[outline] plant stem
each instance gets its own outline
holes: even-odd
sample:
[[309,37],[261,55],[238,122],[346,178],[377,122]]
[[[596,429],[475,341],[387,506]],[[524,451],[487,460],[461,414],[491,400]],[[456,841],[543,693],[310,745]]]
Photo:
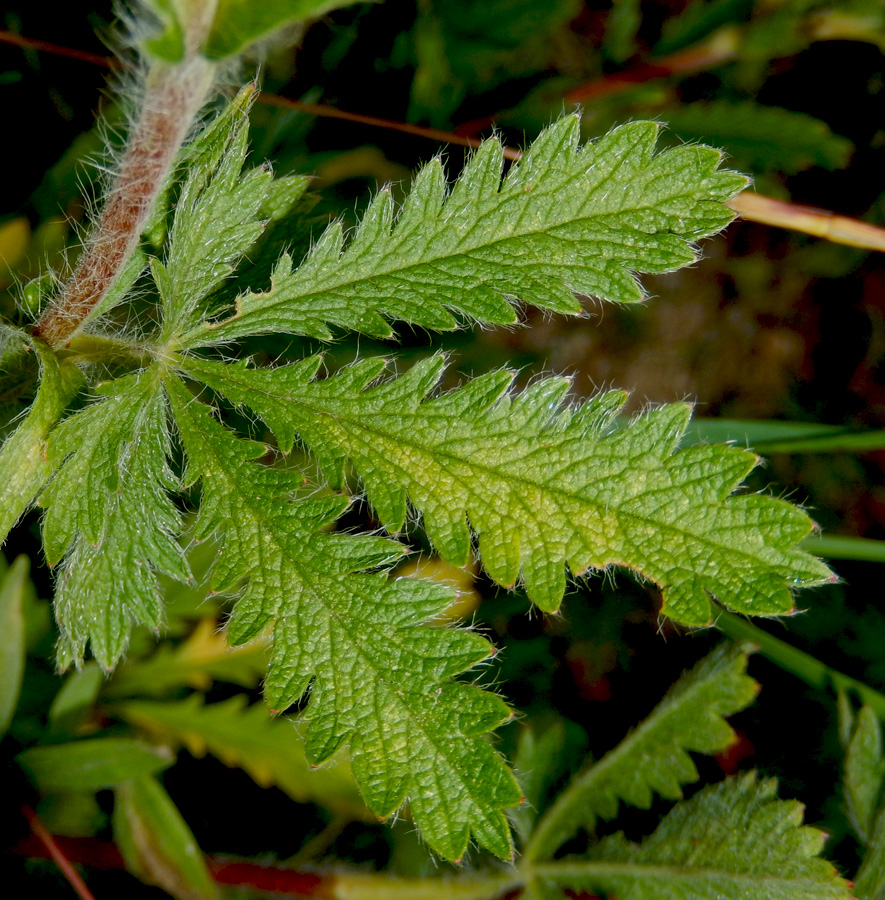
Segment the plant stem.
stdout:
[[23,804],[21,810],[35,836],[45,848],[49,857],[53,860],[65,878],[79,897],[83,900],[95,900],[94,896],[78,873],[59,847],[54,838],[30,806]]
[[785,670],[793,674],[811,686],[821,689],[834,688],[838,691],[846,691],[856,693],[863,703],[871,707],[881,721],[885,722],[885,696],[866,684],[829,667],[812,656],[771,635],[738,615],[720,610],[714,625],[731,639],[749,641],[757,645],[761,654]]
[[34,334],[55,349],[66,346],[115,282],[137,246],[148,217],[197,114],[207,99],[212,86],[215,65],[194,51],[177,64],[154,62],[147,76],[141,112],[135,123],[104,206],[73,273],[60,293],[35,326]]

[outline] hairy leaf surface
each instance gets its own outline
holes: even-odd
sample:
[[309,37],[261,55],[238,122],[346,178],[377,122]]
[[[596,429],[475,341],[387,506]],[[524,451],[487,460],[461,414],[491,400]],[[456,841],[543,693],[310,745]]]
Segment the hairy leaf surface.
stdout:
[[254,86],[244,88],[202,138],[199,149],[188,156],[189,173],[177,200],[166,262],[152,259],[152,271],[165,312],[164,334],[166,338],[194,325],[205,312],[200,302],[231,273],[234,265],[263,232],[259,212],[271,183],[271,173],[264,167],[241,174],[248,148],[248,111],[255,94]]
[[615,748],[575,777],[538,824],[526,850],[527,858],[541,858],[552,855],[580,826],[594,831],[597,817],[615,819],[621,801],[645,809],[650,807],[655,793],[673,801],[682,797],[682,786],[697,781],[698,771],[688,751],[713,755],[724,750],[735,741],[735,733],[725,719],[748,706],[756,696],[758,685],[745,674],[747,659],[746,650],[737,644],[723,644],[680,678],[650,715]]
[[543,379],[513,398],[507,393],[513,374],[499,371],[476,379],[448,395],[423,400],[438,382],[445,363],[434,355],[398,378],[369,388],[384,369],[384,360],[367,359],[327,380],[311,381],[321,361],[316,358],[278,369],[257,369],[193,359],[184,362],[189,372],[235,402],[249,404],[270,425],[285,450],[296,432],[318,457],[333,487],[342,484],[344,460],[351,459],[383,524],[394,532],[404,524],[408,498],[423,515],[425,528],[442,556],[457,566],[467,563],[471,550],[470,527],[476,533],[484,567],[498,584],[511,587],[520,576],[531,599],[544,610],[557,609],[566,585],[566,562],[573,574],[614,564],[631,567],[663,588],[665,614],[692,626],[710,623],[712,595],[731,608],[753,614],[785,614],[793,609],[791,586],[821,583],[831,575],[825,565],[794,546],[810,532],[812,522],[802,511],[776,498],[758,495],[730,496],[755,463],[754,454],[732,447],[706,446],[676,450],[691,413],[687,404],[674,404],[651,411],[614,432],[610,426],[625,397],[612,391],[573,409],[562,404],[570,383],[564,378]]
[[503,858],[511,854],[509,827],[501,809],[519,802],[520,790],[503,761],[481,735],[509,718],[509,710],[500,698],[449,678],[488,657],[491,647],[479,636],[466,631],[423,624],[452,604],[452,591],[440,584],[364,572],[399,558],[403,548],[385,538],[322,533],[347,507],[348,499],[338,496],[301,500],[292,499],[302,480],[297,473],[252,463],[267,450],[263,445],[241,441],[212,419],[207,407],[195,401],[178,381],[169,383],[175,413],[189,462],[189,480],[201,479],[203,495],[197,535],[221,534],[223,545],[212,583],[217,590],[232,590],[248,579],[228,628],[232,644],[243,643],[274,623],[274,651],[265,691],[270,706],[284,710],[311,688],[306,749],[311,762],[321,763],[349,740],[354,772],[368,806],[379,816],[390,816],[408,797],[415,820],[429,844],[448,859],[462,856],[471,830],[477,841]]
[[721,230],[734,216],[723,204],[746,185],[743,176],[717,169],[722,154],[706,147],[686,146],[653,155],[659,126],[649,122],[624,125],[593,144],[579,144],[579,119],[571,115],[545,131],[502,181],[503,153],[497,139],[484,142],[449,192],[438,159],[422,169],[397,216],[388,191],[381,191],[369,207],[356,234],[345,249],[341,224],[330,225],[303,263],[295,270],[288,256],[281,257],[267,292],[242,294],[231,317],[199,326],[183,338],[182,346],[202,346],[252,334],[288,332],[328,339],[332,325],[376,336],[391,336],[388,319],[398,319],[441,331],[457,326],[453,312],[480,322],[511,323],[517,318],[509,299],[513,298],[564,314],[582,310],[573,292],[620,302],[638,301],[643,295],[633,273],[671,271],[693,262],[697,256],[690,242]]
[[625,900],[828,900],[851,900],[850,886],[827,861],[819,858],[826,836],[822,831],[802,825],[802,805],[796,801],[778,801],[774,780],[760,781],[751,773],[703,789],[689,801],[677,804],[651,836],[638,845],[627,841],[622,834],[607,838],[593,849],[588,860],[573,858],[537,866],[535,870],[549,891],[566,888],[599,892]]
[[46,509],[44,520],[44,547],[48,561],[54,566],[67,553],[54,600],[60,632],[59,661],[62,666],[83,661],[87,640],[95,657],[105,669],[114,666],[125,649],[132,626],[140,624],[156,630],[162,621],[162,606],[155,572],[159,571],[185,581],[190,573],[174,537],[180,529],[180,516],[165,491],[177,486],[167,466],[168,434],[164,394],[155,372],[149,370],[109,382],[96,389],[102,399],[64,421],[49,435],[49,457],[61,466],[39,500]]

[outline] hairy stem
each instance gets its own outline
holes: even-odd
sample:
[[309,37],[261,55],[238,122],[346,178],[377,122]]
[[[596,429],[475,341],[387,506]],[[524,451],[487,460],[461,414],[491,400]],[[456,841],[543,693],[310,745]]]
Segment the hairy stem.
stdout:
[[177,154],[212,87],[214,64],[197,53],[191,53],[179,64],[156,63],[148,73],[141,112],[134,126],[104,206],[74,271],[60,293],[35,326],[34,334],[55,349],[65,346],[114,284],[136,248],[155,201],[165,182]]

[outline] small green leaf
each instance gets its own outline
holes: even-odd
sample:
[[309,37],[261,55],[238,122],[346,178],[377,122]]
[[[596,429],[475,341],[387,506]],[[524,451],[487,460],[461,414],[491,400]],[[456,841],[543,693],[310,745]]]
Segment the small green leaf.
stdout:
[[747,707],[756,696],[758,685],[746,675],[747,655],[745,647],[729,643],[721,646],[682,676],[648,717],[615,748],[574,777],[537,825],[525,853],[527,860],[549,857],[582,826],[592,831],[598,817],[614,819],[621,801],[647,810],[655,793],[672,800],[682,798],[682,786],[697,781],[698,773],[688,751],[713,754],[723,751],[735,741],[735,735],[725,718]]
[[153,736],[183,744],[195,757],[202,757],[208,752],[228,766],[240,767],[261,787],[277,786],[296,802],[315,802],[347,818],[370,821],[374,818],[361,799],[346,760],[338,758],[330,764],[312,768],[306,757],[304,741],[295,724],[284,718],[274,718],[263,703],[247,706],[247,697],[242,693],[220,703],[205,704],[199,695],[194,694],[182,701],[169,702],[130,701],[113,706],[115,714]]
[[42,370],[41,382],[36,399],[27,416],[0,450],[0,542],[4,542],[9,531],[33,501],[55,469],[54,463],[47,458],[46,443],[47,435],[56,424],[70,401],[85,383],[78,368],[70,363],[60,363],[55,355],[41,342],[28,340],[39,357]]
[[218,900],[220,893],[209,872],[197,842],[173,801],[160,783],[148,774],[119,784],[116,789],[113,819],[114,837],[129,870],[145,883],[158,886],[178,900]]
[[634,272],[667,272],[692,263],[698,256],[691,242],[721,230],[735,215],[722,204],[746,186],[745,177],[718,169],[721,153],[702,146],[686,146],[654,154],[658,125],[646,121],[622,126],[593,144],[579,145],[579,119],[571,115],[547,129],[502,180],[504,157],[496,139],[484,142],[449,192],[438,159],[421,170],[401,210],[395,215],[389,191],[381,191],[371,203],[352,241],[346,247],[340,222],[330,226],[298,269],[285,254],[275,269],[267,292],[242,294],[231,317],[202,324],[183,337],[182,346],[197,348],[252,334],[288,332],[329,339],[331,325],[381,337],[391,336],[387,319],[398,319],[439,331],[457,327],[451,310],[479,323],[506,324],[516,320],[512,297],[556,312],[578,314],[582,308],[574,293],[620,302],[634,302],[644,298]]
[[0,739],[5,734],[12,720],[17,704],[23,676],[25,659],[25,637],[24,594],[29,581],[29,559],[20,555],[4,575],[0,584]]
[[885,893],[885,807],[881,806],[877,811],[866,849],[855,877],[855,896],[860,900],[879,900]]
[[548,799],[548,793],[557,779],[562,776],[563,755],[566,744],[566,727],[560,719],[549,722],[537,723],[533,726],[524,727],[520,734],[516,756],[513,762],[515,773],[523,790],[524,802],[509,814],[523,845],[529,840],[539,815],[544,812]]
[[852,900],[851,887],[826,860],[818,858],[827,835],[802,823],[802,806],[798,802],[777,800],[775,781],[758,781],[753,772],[703,789],[690,800],[678,804],[663,820],[654,833],[640,844],[630,843],[621,833],[605,839],[591,851],[588,858],[568,858],[532,867],[533,874],[546,888],[546,897],[564,889],[601,893],[624,900],[780,900]]
[[823,583],[832,577],[826,566],[794,546],[811,531],[812,522],[803,511],[771,496],[732,494],[757,461],[748,451],[724,446],[676,449],[691,414],[688,405],[674,404],[654,410],[615,431],[610,426],[625,397],[617,391],[601,395],[576,408],[564,404],[569,381],[559,378],[542,379],[516,397],[507,393],[513,375],[502,371],[483,376],[446,395],[428,398],[443,371],[443,358],[435,355],[393,380],[370,386],[384,370],[384,360],[366,359],[328,379],[311,381],[320,361],[316,358],[278,369],[257,369],[190,358],[182,361],[188,372],[235,402],[249,405],[267,421],[285,451],[297,435],[317,456],[332,487],[340,487],[344,459],[351,459],[381,522],[392,532],[401,528],[407,514],[407,497],[424,516],[424,527],[442,557],[455,565],[465,565],[471,553],[471,529],[478,537],[479,555],[488,573],[499,585],[510,587],[521,577],[530,598],[545,611],[557,609],[566,586],[566,563],[574,575],[615,564],[630,567],[663,588],[665,615],[689,625],[711,623],[711,594],[728,607],[755,615],[782,615],[793,610],[792,588]]
[[603,52],[608,59],[618,63],[623,63],[637,52],[636,36],[642,20],[642,14],[640,0],[613,0],[612,7],[606,18],[605,31],[602,47]]
[[188,160],[188,176],[177,199],[166,261],[152,260],[152,271],[164,309],[164,340],[195,324],[205,312],[200,302],[224,280],[230,276],[237,262],[261,234],[263,225],[257,218],[272,180],[269,170],[262,167],[242,174],[248,148],[248,112],[255,95],[254,84],[242,89],[202,140],[199,152],[190,154]]
[[882,797],[883,783],[885,779],[885,761],[883,757],[881,727],[878,718],[870,707],[864,705],[856,717],[852,734],[845,752],[843,788],[849,820],[856,833],[864,844],[870,843],[877,813]]
[[205,54],[212,59],[225,59],[241,54],[257,41],[271,36],[282,28],[321,16],[335,9],[351,5],[356,0],[260,0],[219,0],[217,14],[204,50]]
[[148,746],[135,740],[106,737],[31,748],[20,753],[15,759],[41,793],[72,791],[93,791],[113,787],[138,776],[156,773],[168,767],[175,760],[166,748]]
[[52,703],[48,716],[51,728],[54,734],[66,732],[72,734],[95,705],[105,680],[104,675],[97,663],[91,661],[82,668],[69,674]]

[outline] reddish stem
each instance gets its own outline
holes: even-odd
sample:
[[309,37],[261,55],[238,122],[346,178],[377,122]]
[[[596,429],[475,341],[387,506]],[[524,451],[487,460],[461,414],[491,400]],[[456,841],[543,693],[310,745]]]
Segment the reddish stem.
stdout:
[[0,42],[14,45],[26,50],[32,50],[70,58],[106,68],[116,67],[116,62],[113,58],[71,48],[40,40],[30,39],[9,30],[0,30]]
[[71,862],[62,851],[52,834],[48,830],[31,807],[23,803],[20,810],[27,820],[34,836],[39,843],[45,850],[46,855],[53,860],[65,878],[82,900],[95,900],[94,896],[73,866]]
[[158,66],[148,77],[141,114],[134,126],[106,203],[74,271],[59,295],[37,323],[33,333],[54,348],[64,346],[113,285],[133,253],[174,160],[211,86],[211,64],[197,56],[177,66]]
[[[207,856],[206,864],[214,880],[220,884],[253,888],[294,897],[335,898],[334,876],[258,864],[246,861]],[[12,853],[34,859],[49,858],[58,861],[51,848],[52,846],[78,880],[79,876],[71,867],[72,862],[106,870],[126,870],[123,857],[114,843],[87,838],[53,837],[41,823],[40,827],[48,840],[44,840],[33,825],[34,836],[20,842],[12,848]],[[82,899],[92,898],[88,891]]]

